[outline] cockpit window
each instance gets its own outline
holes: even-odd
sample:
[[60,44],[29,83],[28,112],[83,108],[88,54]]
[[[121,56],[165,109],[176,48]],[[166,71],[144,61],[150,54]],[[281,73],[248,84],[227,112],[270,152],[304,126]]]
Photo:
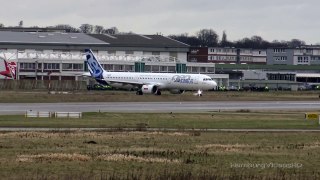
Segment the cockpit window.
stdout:
[[204,78],[203,81],[213,81],[213,79],[209,78]]

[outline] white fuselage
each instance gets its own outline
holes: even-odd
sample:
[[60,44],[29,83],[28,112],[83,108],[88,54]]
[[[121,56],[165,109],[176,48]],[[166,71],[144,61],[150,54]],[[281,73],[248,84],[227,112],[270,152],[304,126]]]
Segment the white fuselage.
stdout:
[[131,88],[136,86],[132,84],[150,85],[154,85],[158,87],[158,89],[175,90],[173,89],[184,90],[210,90],[214,89],[218,84],[208,76],[200,74],[188,74],[166,73],[146,73],[124,72],[111,72],[103,71],[103,79],[110,85],[114,87],[121,88]]

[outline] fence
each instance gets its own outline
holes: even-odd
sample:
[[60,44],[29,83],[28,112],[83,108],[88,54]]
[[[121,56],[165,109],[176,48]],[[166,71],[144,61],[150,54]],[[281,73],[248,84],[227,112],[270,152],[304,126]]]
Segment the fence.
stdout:
[[82,112],[53,112],[55,113],[50,112],[46,112],[30,111],[26,111],[25,116],[27,118],[40,118],[44,117],[49,118],[53,117],[53,115],[52,117],[53,113],[55,118],[82,118]]
[[55,112],[55,117],[58,118],[82,118],[82,113],[80,112]]
[[25,117],[30,118],[35,117],[39,117],[37,118],[43,117],[50,118],[52,114],[51,112],[44,112],[30,111],[26,111],[25,116]]
[[[35,89],[44,90],[48,90],[49,84],[49,80],[34,80],[28,79],[18,80],[4,79],[0,79],[0,89],[5,90],[31,90]],[[63,91],[82,90],[86,90],[88,84],[84,81],[66,80],[51,80],[50,83],[50,90],[59,91]]]

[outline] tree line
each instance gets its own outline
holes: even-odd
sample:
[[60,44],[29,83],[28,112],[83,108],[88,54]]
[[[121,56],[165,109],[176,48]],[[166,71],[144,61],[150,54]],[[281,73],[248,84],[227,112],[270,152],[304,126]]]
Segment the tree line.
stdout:
[[105,28],[103,26],[99,25],[83,24],[78,28],[76,28],[70,25],[64,24],[58,24],[60,25],[52,26],[47,27],[49,28],[53,28],[64,29],[68,32],[76,33],[80,33],[93,34],[91,33],[100,34],[118,34],[119,32],[118,28],[117,27]]
[[[48,26],[44,28],[50,28],[63,29],[67,32],[74,33],[85,33],[89,34],[93,33],[98,34],[115,34],[119,33],[119,31],[117,27],[104,28],[103,26],[99,25],[83,24],[78,28],[72,26],[67,24],[60,24],[53,26]],[[14,27],[23,27],[23,21],[20,21],[18,26],[13,26]],[[0,24],[0,28],[6,27],[5,26],[5,25],[1,23]],[[29,27],[31,28],[39,28],[41,27],[35,26]],[[13,27],[12,26],[8,26],[11,27]]]
[[[193,47],[227,47],[244,48],[263,49],[277,47],[293,48],[302,46],[306,45],[305,41],[297,39],[293,39],[289,41],[281,40],[283,41],[275,40],[271,42],[265,40],[259,36],[255,35],[250,38],[246,37],[236,41],[228,41],[226,31],[223,31],[221,39],[220,39],[218,34],[212,29],[201,29],[194,35],[188,35],[188,33],[184,33],[176,35],[169,35],[170,38],[174,39],[189,45]],[[117,27],[106,28],[100,25],[83,24],[78,28],[72,26],[67,24],[57,24],[59,25],[45,27],[48,28],[52,28],[63,29],[67,32],[78,33],[85,33],[89,34],[93,33],[98,34],[116,34],[120,33]],[[18,27],[23,27],[23,21],[20,21]],[[4,24],[0,23],[0,28],[5,27]],[[35,28],[40,28],[37,26],[32,26]]]
[[303,41],[298,39],[293,39],[289,41],[283,41],[275,40],[271,42],[265,40],[261,37],[256,35],[249,38],[248,37],[241,39],[237,41],[228,41],[226,31],[223,31],[221,40],[220,38],[219,40],[219,35],[212,29],[201,29],[194,35],[189,36],[187,33],[176,35],[169,35],[170,38],[177,40],[195,47],[228,47],[243,48],[264,49],[276,47],[292,48],[299,47],[307,44]]

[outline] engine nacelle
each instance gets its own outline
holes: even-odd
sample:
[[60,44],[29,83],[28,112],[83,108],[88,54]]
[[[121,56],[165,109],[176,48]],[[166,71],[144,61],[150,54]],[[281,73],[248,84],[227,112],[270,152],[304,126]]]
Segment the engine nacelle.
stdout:
[[143,93],[154,94],[157,92],[157,87],[154,85],[143,85],[141,89]]
[[170,90],[170,93],[175,94],[180,94],[184,93],[184,90],[174,89]]

